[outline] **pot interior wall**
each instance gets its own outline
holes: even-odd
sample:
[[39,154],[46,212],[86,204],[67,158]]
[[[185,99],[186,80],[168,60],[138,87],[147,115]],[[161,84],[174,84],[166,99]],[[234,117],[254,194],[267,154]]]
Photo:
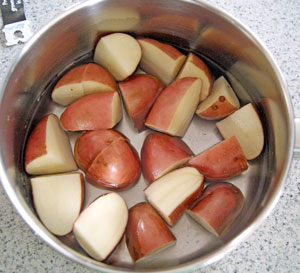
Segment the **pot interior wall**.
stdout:
[[[225,75],[234,88],[242,104],[252,102],[256,105],[263,123],[266,137],[264,151],[258,158],[249,162],[250,167],[247,173],[229,180],[242,190],[246,199],[246,204],[241,215],[222,239],[226,245],[253,223],[262,210],[274,199],[274,194],[280,187],[280,179],[290,155],[291,144],[289,135],[291,119],[288,109],[287,101],[278,77],[268,58],[262,53],[261,48],[247,33],[240,30],[238,24],[225,15],[220,18],[214,9],[192,1],[173,1],[111,0],[85,3],[74,9],[67,15],[52,23],[50,27],[39,32],[25,47],[10,73],[1,102],[0,114],[2,129],[0,133],[1,145],[1,162],[7,178],[11,187],[29,215],[36,218],[32,204],[29,180],[23,169],[24,145],[32,127],[46,113],[54,112],[59,115],[64,109],[51,102],[50,96],[52,88],[62,74],[76,64],[90,61],[97,41],[102,35],[113,32],[125,32],[133,35],[150,37],[172,44],[184,52],[193,51],[204,59],[213,72],[214,76]],[[223,246],[222,241],[207,233],[185,215],[172,231],[180,237],[174,249],[153,259],[139,268],[173,266],[194,260],[198,260]],[[208,122],[195,117],[184,139],[195,153],[199,153],[222,139],[215,127],[215,122]],[[117,128],[126,134],[139,152],[146,132],[137,135],[124,111],[123,120]],[[107,262],[114,265],[133,269],[127,253],[124,241]],[[138,201],[144,200],[142,191],[146,184],[143,178],[133,189],[121,193],[125,198],[129,207]],[[85,206],[98,195],[105,192],[87,184],[86,189],[87,195]],[[84,255],[71,234],[58,240]],[[48,241],[60,242],[49,233],[40,225]],[[142,192],[136,198],[136,192]],[[72,141],[77,137],[73,134]]]

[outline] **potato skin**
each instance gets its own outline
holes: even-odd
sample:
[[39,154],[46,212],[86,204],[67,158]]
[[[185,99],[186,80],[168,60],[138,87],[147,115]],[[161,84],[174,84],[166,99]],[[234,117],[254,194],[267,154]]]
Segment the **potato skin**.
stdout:
[[196,111],[196,114],[200,117],[207,120],[215,120],[220,119],[226,117],[236,111],[238,108],[230,103],[228,99],[224,96],[220,96],[211,106],[207,108],[203,111]]
[[107,148],[110,145],[115,141],[119,139],[125,139],[127,138],[118,132],[118,131],[110,129],[104,130],[95,130],[86,132],[77,138],[74,149],[74,156],[76,161],[78,165],[83,171],[87,170],[99,153],[101,153],[103,149]]
[[158,214],[152,207],[148,202],[142,202],[135,205],[129,209],[129,218],[126,231],[126,241],[129,252],[134,262],[136,262],[142,258],[151,254],[163,248],[172,243],[176,243],[176,239],[167,226],[163,220]]
[[111,144],[106,147],[102,152],[98,154],[89,167],[86,172],[86,177],[87,181],[94,185],[98,187],[102,187],[106,188],[119,190],[131,187],[137,182],[140,176],[141,172],[141,166],[138,154],[134,148],[125,139],[120,138]]
[[[167,169],[172,167],[177,168],[176,163],[185,159],[187,161],[193,154],[190,148],[185,144],[181,138],[171,136],[161,133],[152,133],[147,136],[144,141],[141,151],[141,158],[144,178],[150,183],[159,178]],[[172,169],[168,170],[171,171]]]
[[25,156],[25,168],[30,162],[39,157],[47,153],[46,140],[46,132],[47,122],[50,115],[47,115],[35,126],[29,137],[26,145]]
[[239,174],[248,169],[248,164],[244,153],[237,139],[233,135],[233,137],[227,139],[206,150],[190,160],[187,165],[197,168],[201,174],[202,173],[205,176],[206,180],[213,181],[221,180],[230,178]]
[[244,197],[241,191],[237,187],[232,184],[228,182],[218,182],[220,183],[209,184],[205,189],[196,204],[195,204],[189,209],[188,213],[193,216],[194,219],[200,223],[204,221],[211,228],[215,231],[216,235],[221,235],[233,222],[237,218],[241,211],[244,205]]
[[157,98],[163,89],[164,85],[158,78],[148,74],[137,74],[119,83],[120,91],[126,106],[127,111],[133,122],[136,129],[140,132],[146,129],[144,122],[149,111]]
[[[71,131],[97,130],[102,129],[110,129],[117,125],[113,123],[113,101],[115,94],[118,96],[117,92],[102,92],[88,95],[80,98],[71,104],[65,109],[60,118],[61,124],[64,130]],[[122,118],[120,117],[117,122]]]

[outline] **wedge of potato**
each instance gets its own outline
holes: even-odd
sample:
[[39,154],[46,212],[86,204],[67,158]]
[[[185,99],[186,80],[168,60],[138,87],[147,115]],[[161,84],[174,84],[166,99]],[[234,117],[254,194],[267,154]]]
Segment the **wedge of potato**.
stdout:
[[207,180],[214,181],[226,179],[237,175],[248,169],[248,164],[244,153],[237,139],[233,135],[233,137],[223,141],[208,149],[191,159],[188,163],[188,165],[197,168],[204,176]]
[[70,131],[94,130],[103,129],[108,129],[112,128],[121,120],[122,116],[121,101],[118,92],[101,92],[103,93],[92,94],[81,98],[69,105],[62,114],[60,118],[61,124],[64,129]]
[[241,107],[238,99],[235,93],[229,84],[223,76],[222,76],[214,82],[211,94],[203,101],[199,105],[195,113],[200,117],[204,119],[210,120],[214,120],[223,118],[229,115]]
[[213,234],[217,236],[221,236],[230,226],[240,213],[244,205],[244,197],[241,191],[237,187],[230,183],[226,182],[218,182],[210,185],[206,187],[199,199],[191,208],[187,210],[188,214],[206,229]]

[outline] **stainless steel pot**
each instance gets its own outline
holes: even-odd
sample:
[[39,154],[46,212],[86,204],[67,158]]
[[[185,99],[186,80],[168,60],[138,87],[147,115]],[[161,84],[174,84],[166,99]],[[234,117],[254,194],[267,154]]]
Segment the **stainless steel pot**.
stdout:
[[[243,25],[226,13],[200,1],[184,0],[154,0],[150,1],[136,0],[96,0],[85,2],[66,12],[41,30],[26,44],[10,69],[1,91],[0,118],[1,129],[0,134],[0,174],[2,183],[10,199],[27,224],[46,242],[61,253],[75,261],[95,269],[107,272],[133,271],[138,272],[178,272],[206,265],[216,261],[234,248],[259,226],[270,212],[278,200],[289,169],[294,149],[294,135],[295,127],[290,99],[280,71],[273,59],[258,39]],[[61,74],[72,65],[90,60],[96,42],[100,36],[115,31],[126,32],[136,36],[148,36],[174,45],[183,51],[193,51],[205,59],[216,77],[221,74],[225,74],[237,93],[243,105],[250,101],[256,105],[263,123],[266,137],[264,150],[260,157],[250,162],[250,168],[246,173],[230,180],[241,189],[246,198],[246,204],[240,216],[221,240],[209,234],[185,215],[172,230],[178,239],[176,246],[164,252],[145,263],[134,267],[131,262],[124,241],[108,260],[109,265],[92,260],[79,247],[71,234],[60,238],[53,236],[40,222],[33,209],[29,181],[23,167],[24,146],[32,125],[46,113],[53,112],[59,115],[63,109],[52,103],[49,95],[53,86]],[[183,140],[197,153],[222,140],[216,130],[214,122],[205,121],[195,117]],[[117,128],[126,134],[139,152],[147,131],[139,134],[133,129],[125,112],[123,119]],[[142,177],[137,185],[128,191],[121,192],[129,207],[144,199],[142,191],[145,187],[145,182]],[[86,184],[86,194],[85,205],[105,191]],[[75,134],[71,136],[72,141],[76,138]]]

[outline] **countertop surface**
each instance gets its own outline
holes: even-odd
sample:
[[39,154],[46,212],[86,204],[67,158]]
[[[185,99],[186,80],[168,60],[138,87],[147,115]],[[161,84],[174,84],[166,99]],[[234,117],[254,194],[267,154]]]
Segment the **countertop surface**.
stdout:
[[[300,159],[294,158],[289,175],[285,182],[285,186],[280,199],[275,208],[269,216],[257,230],[234,250],[228,254],[221,260],[199,271],[204,272],[300,272]],[[247,26],[267,47],[277,62],[286,80],[294,108],[295,116],[300,118],[300,0],[209,0],[208,2],[222,8],[234,16]],[[17,213],[1,186],[0,188],[0,272],[65,272],[91,272],[90,270],[60,255],[34,234]],[[52,1],[25,0],[26,17],[31,22],[33,31],[36,31],[56,16],[71,6],[81,1],[78,0],[50,0]],[[23,46],[5,47],[3,34],[0,33],[0,59],[1,63],[0,78],[2,83],[10,64]]]

